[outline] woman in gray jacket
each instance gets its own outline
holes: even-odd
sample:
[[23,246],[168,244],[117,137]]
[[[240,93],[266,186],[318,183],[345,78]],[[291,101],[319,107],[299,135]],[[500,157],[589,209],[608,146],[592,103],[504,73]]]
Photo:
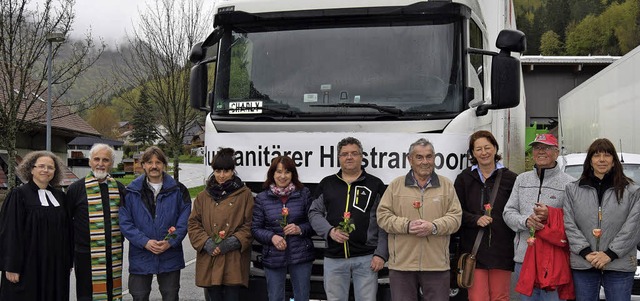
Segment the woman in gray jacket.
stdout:
[[637,263],[636,258],[636,246],[640,239],[640,204],[637,191],[638,187],[632,180],[624,175],[622,167],[614,146],[608,139],[596,139],[589,148],[583,167],[583,172],[579,180],[567,185],[564,206],[565,228],[571,251],[570,259],[576,294],[576,300],[598,300],[600,285],[604,287],[606,300],[630,300],[632,286]]

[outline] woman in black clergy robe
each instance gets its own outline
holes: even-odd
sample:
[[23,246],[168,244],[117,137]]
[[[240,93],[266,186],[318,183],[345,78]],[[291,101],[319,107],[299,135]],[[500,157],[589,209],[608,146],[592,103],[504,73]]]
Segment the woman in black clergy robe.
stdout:
[[45,151],[36,151],[26,155],[16,172],[22,178],[29,182],[13,189],[9,194],[3,205],[0,214],[0,270],[2,271],[0,289],[0,301],[69,300],[69,281],[72,264],[72,253],[71,226],[63,192],[55,188],[62,178],[61,161],[55,154]]

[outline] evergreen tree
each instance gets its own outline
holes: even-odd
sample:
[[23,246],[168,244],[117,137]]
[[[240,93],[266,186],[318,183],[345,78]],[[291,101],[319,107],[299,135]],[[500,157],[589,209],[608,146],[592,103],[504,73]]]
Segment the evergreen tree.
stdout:
[[606,1],[582,0],[569,0],[568,2],[570,15],[569,17],[569,21],[579,22],[589,15],[593,15],[597,16],[601,14],[609,5],[610,1]]
[[545,23],[543,17],[545,13],[544,7],[540,7],[535,10],[534,17],[531,28],[531,32],[524,32],[527,36],[527,49],[526,54],[540,54],[540,41],[542,34],[548,30],[548,27]]
[[568,1],[564,0],[546,0],[544,8],[544,14],[537,14],[538,17],[542,17],[544,24],[544,28],[541,33],[547,32],[548,30],[552,30],[560,36],[560,41],[565,41],[565,29],[570,22],[568,15],[571,11],[571,9]]
[[140,93],[138,101],[137,110],[131,122],[133,127],[132,137],[132,141],[136,143],[140,143],[144,145],[151,145],[158,137],[155,127],[156,122],[154,117],[152,108],[150,106],[147,92],[145,87],[143,86]]

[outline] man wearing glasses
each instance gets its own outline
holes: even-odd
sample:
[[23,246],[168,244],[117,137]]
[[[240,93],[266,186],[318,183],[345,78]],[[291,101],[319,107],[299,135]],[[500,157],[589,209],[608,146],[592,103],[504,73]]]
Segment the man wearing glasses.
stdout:
[[[527,240],[532,236],[530,232],[536,232],[544,228],[549,214],[549,207],[562,209],[565,196],[565,186],[576,179],[561,171],[556,161],[559,155],[558,140],[551,134],[539,134],[530,144],[532,148],[532,156],[535,163],[533,170],[520,174],[516,179],[512,192],[503,212],[504,221],[516,234],[514,249],[515,273],[519,279],[528,244]],[[543,289],[535,287],[531,296],[520,294],[521,300],[560,300],[557,290]],[[555,283],[556,287],[563,283]]]
[[383,266],[388,257],[387,242],[387,234],[379,228],[376,222],[376,211],[381,197],[385,190],[383,182],[378,178],[365,172],[362,166],[362,146],[358,138],[348,137],[341,140],[337,146],[340,168],[337,173],[326,177],[319,183],[309,213],[309,220],[314,230],[329,243],[324,253],[324,287],[328,301],[347,300],[349,296],[350,279],[353,278],[355,300],[376,300],[377,288],[377,273]]

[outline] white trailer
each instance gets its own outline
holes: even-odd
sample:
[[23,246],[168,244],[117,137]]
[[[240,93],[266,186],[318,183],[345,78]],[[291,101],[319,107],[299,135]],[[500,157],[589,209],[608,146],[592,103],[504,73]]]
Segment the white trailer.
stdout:
[[637,47],[559,99],[559,127],[563,152],[567,154],[585,152],[591,143],[598,138],[607,138],[615,144],[618,151],[640,154],[640,47]]

